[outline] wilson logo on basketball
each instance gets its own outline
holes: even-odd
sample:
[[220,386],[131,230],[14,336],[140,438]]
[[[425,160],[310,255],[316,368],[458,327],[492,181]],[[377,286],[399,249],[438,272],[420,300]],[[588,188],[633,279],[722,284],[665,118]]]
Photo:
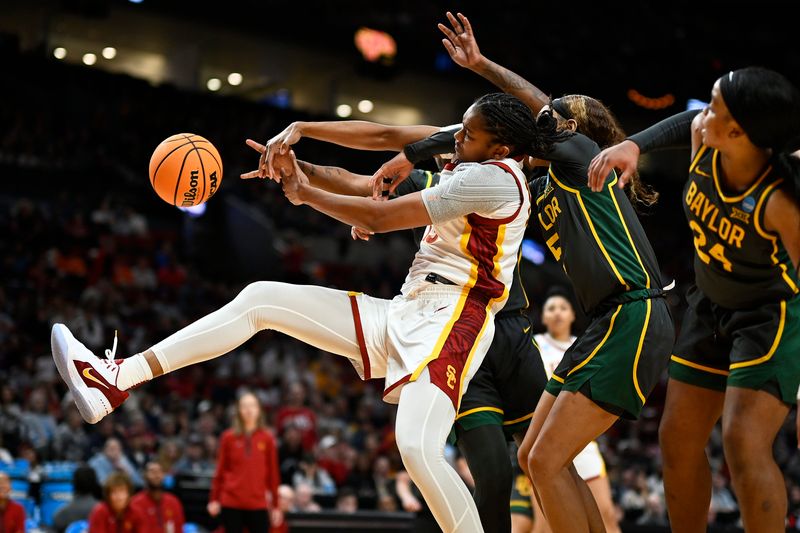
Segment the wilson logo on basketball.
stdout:
[[190,173],[190,188],[183,193],[184,199],[182,203],[183,206],[194,206],[197,195],[198,178],[199,172],[198,170],[192,170]]
[[209,198],[216,192],[217,186],[217,175],[216,171],[213,171],[209,177],[210,181],[210,187]]
[[447,376],[447,384],[450,389],[454,390],[456,380],[455,369],[452,365],[448,365],[446,374]]

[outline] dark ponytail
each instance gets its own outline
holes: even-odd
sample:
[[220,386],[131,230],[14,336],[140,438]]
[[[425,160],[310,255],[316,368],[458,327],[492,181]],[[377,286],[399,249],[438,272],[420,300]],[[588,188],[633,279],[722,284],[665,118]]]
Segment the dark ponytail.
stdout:
[[542,159],[550,150],[554,142],[559,141],[572,132],[558,132],[556,128],[556,122],[551,113],[543,112],[538,117],[534,117],[532,111],[520,100],[512,95],[504,93],[492,93],[480,97],[474,104],[474,108],[484,119],[486,130],[500,143],[510,147],[509,157],[528,155]]
[[742,128],[752,143],[760,148],[773,150],[771,161],[777,173],[785,178],[795,197],[800,201],[800,160],[792,154],[800,149],[800,90],[781,74],[765,68],[757,67],[749,67],[730,72],[719,79],[720,93],[732,117]]

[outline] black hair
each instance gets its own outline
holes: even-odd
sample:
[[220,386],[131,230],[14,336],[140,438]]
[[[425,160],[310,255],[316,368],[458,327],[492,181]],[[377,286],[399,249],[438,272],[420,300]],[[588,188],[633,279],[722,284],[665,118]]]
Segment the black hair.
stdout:
[[719,79],[721,96],[733,118],[742,128],[752,143],[760,148],[773,150],[772,164],[787,181],[793,189],[796,197],[800,197],[800,160],[790,154],[800,149],[800,90],[785,77],[779,73],[762,67],[748,67],[730,72]]
[[510,146],[509,157],[528,155],[539,158],[544,158],[554,143],[572,135],[569,131],[557,131],[557,121],[549,110],[542,112],[538,117],[534,117],[530,108],[515,96],[504,93],[492,93],[483,96],[475,101],[474,108],[484,119],[486,130],[500,143]]
[[555,297],[560,297],[566,300],[570,305],[575,312],[576,308],[572,298],[572,295],[566,288],[559,285],[555,285],[550,288],[545,294],[542,305],[547,302],[550,298]]
[[98,489],[98,482],[94,468],[84,465],[76,469],[73,474],[73,485],[75,494],[80,495],[93,495],[97,493]]

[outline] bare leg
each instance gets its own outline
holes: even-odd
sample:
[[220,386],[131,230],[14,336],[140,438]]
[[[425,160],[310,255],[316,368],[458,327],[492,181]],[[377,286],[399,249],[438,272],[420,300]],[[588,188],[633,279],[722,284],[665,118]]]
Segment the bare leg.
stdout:
[[789,406],[767,392],[735,387],[727,387],[723,417],[723,437],[726,458],[730,467],[734,489],[739,503],[745,530],[749,533],[784,532],[788,504],[784,478],[773,457],[772,449],[775,438],[789,411]]
[[663,470],[666,500],[671,527],[676,531],[691,533],[705,533],[707,529],[707,519],[711,496],[711,472],[705,450],[711,431],[722,413],[724,393],[669,379],[665,407],[659,431],[660,443],[664,459]]
[[607,476],[603,476],[587,481],[587,484],[598,506],[607,533],[621,533],[614,506],[611,494],[611,487]]
[[[529,469],[545,515],[553,531],[557,533],[590,532],[589,516],[586,510],[583,496],[570,470],[571,462],[578,452],[592,440],[603,433],[616,421],[618,417],[602,409],[591,400],[582,394],[562,391],[557,398],[536,440],[529,459]],[[591,504],[596,508],[593,499]],[[599,509],[595,512],[599,517]]]

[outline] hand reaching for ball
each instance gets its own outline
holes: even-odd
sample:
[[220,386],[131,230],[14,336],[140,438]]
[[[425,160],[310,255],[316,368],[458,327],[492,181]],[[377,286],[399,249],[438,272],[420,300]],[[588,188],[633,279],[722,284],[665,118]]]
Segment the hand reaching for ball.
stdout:
[[[305,187],[309,187],[309,179],[298,165],[294,151],[290,150],[285,154],[277,155],[273,160],[273,168],[277,168],[281,176],[281,182],[283,191],[287,199],[294,205],[300,205],[304,203],[302,196]],[[286,168],[286,163],[290,163],[288,170]]]
[[[245,173],[240,175],[241,179],[265,178],[269,178],[277,182],[281,182],[281,176],[282,172],[291,172],[293,166],[292,159],[289,155],[289,150],[284,153],[276,153],[272,154],[271,163],[269,168],[274,169],[275,173],[264,173],[260,164],[259,169]],[[261,154],[261,160],[268,156],[269,148],[251,139],[247,139],[246,144],[253,149]]]

